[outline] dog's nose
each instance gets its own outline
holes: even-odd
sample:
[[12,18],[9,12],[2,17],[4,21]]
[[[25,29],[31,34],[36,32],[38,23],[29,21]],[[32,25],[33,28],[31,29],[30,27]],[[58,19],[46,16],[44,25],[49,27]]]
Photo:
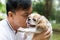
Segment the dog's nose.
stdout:
[[31,19],[28,19],[29,22]]

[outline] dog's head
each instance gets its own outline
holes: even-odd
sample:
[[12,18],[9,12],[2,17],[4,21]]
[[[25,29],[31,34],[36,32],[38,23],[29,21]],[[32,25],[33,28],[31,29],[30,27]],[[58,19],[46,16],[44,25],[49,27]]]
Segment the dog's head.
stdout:
[[46,24],[49,24],[49,21],[46,19],[47,18],[39,14],[31,14],[30,16],[29,14],[27,21],[27,25],[28,27],[37,28],[37,30],[43,29],[44,30],[49,26]]
[[30,27],[35,27],[36,26],[39,19],[40,19],[41,15],[37,14],[31,14],[30,16],[29,14],[27,21],[27,25]]

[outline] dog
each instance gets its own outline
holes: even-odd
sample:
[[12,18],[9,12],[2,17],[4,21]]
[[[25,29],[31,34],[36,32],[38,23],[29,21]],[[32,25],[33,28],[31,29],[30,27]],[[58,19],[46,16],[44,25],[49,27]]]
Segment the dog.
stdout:
[[[35,13],[36,14],[32,13],[34,14],[29,15],[27,21],[27,26],[30,28],[35,28],[35,32],[34,36],[35,36],[37,32],[37,34],[40,33],[49,28],[52,30],[52,28],[51,24],[47,19],[45,16]],[[51,38],[47,39],[47,40],[51,40],[49,39]],[[39,39],[38,38],[38,40],[39,40]]]
[[[32,13],[32,14],[28,16],[26,23],[27,23],[27,28],[19,28],[19,30],[17,30],[25,34],[26,37],[25,40],[35,40],[34,37],[36,38],[36,35],[40,33],[49,28],[52,30],[52,28],[51,24],[47,19],[45,16],[35,13]],[[50,40],[50,38],[49,38],[45,40]],[[41,39],[36,39],[39,40]]]
[[39,32],[45,30],[50,27],[51,27],[52,30],[52,28],[51,24],[47,19],[47,18],[41,15],[36,13],[37,14],[32,14],[28,16],[27,23],[27,27],[31,28],[35,28],[37,32],[38,31]]

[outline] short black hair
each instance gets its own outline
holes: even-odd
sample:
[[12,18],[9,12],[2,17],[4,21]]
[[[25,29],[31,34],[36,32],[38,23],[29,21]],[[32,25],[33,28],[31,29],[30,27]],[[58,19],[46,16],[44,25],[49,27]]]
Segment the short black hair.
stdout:
[[8,12],[11,11],[13,12],[19,9],[21,9],[25,10],[30,8],[31,4],[31,0],[7,0],[6,4],[6,8],[7,14],[8,16]]

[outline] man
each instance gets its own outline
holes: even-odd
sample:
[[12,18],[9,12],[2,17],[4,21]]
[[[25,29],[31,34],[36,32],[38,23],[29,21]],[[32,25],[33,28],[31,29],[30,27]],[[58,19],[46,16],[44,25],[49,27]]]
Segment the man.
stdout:
[[[32,11],[31,0],[8,0],[6,4],[7,15],[7,19],[1,21],[0,24],[0,40],[16,40],[16,33],[18,28],[21,27],[27,27],[26,24],[26,20],[28,16],[29,15],[30,15]],[[51,35],[51,31],[47,30],[45,32],[41,34],[41,36],[43,40]]]

